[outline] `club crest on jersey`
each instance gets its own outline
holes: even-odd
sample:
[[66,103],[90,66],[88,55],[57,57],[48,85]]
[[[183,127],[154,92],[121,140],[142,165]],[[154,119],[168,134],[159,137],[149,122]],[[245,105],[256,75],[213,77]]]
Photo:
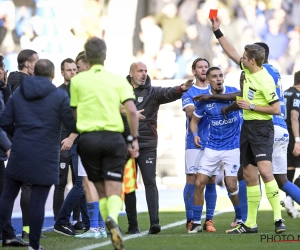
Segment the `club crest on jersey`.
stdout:
[[249,100],[253,100],[254,98],[255,91],[251,89],[249,89],[248,94],[248,96]]
[[214,108],[215,103],[210,103],[212,104],[207,104],[207,109],[210,110]]
[[138,97],[138,101],[139,103],[143,102],[143,97]]

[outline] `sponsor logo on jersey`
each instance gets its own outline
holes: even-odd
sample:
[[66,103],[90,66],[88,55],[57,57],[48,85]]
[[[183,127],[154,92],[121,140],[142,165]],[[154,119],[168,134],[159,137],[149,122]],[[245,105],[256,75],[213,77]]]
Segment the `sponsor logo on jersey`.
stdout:
[[292,96],[293,93],[291,92],[284,92],[284,96]]
[[216,121],[212,121],[211,124],[213,126],[221,126],[233,123],[237,121],[238,120],[237,117],[232,117],[234,118],[220,120]]
[[191,98],[188,98],[184,99],[182,103],[183,105],[191,101]]
[[248,96],[249,100],[253,100],[254,98],[255,91],[251,89],[249,89],[248,92]]

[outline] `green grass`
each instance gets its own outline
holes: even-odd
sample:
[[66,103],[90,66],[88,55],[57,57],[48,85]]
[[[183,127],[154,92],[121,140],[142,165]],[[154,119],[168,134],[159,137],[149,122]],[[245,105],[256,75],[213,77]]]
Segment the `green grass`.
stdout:
[[[258,219],[259,233],[248,235],[226,235],[225,233],[233,219],[235,213],[231,212],[215,216],[214,220],[217,233],[208,233],[204,232],[196,234],[187,234],[184,224],[174,227],[162,230],[158,235],[144,235],[134,238],[128,238],[129,236],[124,236],[125,242],[125,246],[127,250],[151,250],[155,249],[164,250],[183,250],[187,249],[224,250],[231,249],[229,250],[240,249],[244,250],[277,249],[283,249],[296,250],[300,249],[300,242],[275,242],[271,243],[261,242],[261,237],[267,235],[270,237],[275,236],[274,230],[273,215],[272,211],[258,211]],[[81,248],[86,246],[95,245],[108,241],[110,239],[100,239],[96,240],[86,239],[77,239],[60,235],[52,232],[48,232],[44,234],[48,237],[45,239],[41,239],[41,244],[47,250],[72,250]],[[185,212],[168,211],[160,212],[160,223],[162,227],[169,224],[184,220],[185,216]],[[287,217],[286,213],[282,210],[287,228],[287,232],[283,235],[293,235],[295,240],[298,240],[298,233],[300,236],[299,223],[299,219],[291,219]],[[140,213],[138,216],[140,230],[145,233],[149,228],[149,220],[148,213]],[[126,216],[119,216],[119,224],[124,233],[127,228],[127,221]],[[112,250],[113,248],[110,243],[106,245],[92,249]],[[8,248],[11,250],[16,250],[21,248]],[[93,248],[84,248],[88,250]]]

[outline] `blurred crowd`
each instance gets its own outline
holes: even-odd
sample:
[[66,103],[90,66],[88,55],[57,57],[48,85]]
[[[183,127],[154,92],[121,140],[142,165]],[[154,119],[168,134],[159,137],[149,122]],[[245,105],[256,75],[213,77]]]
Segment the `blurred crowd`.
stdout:
[[221,30],[229,41],[242,54],[245,45],[261,41],[267,43],[270,48],[270,63],[279,68],[282,74],[293,74],[300,66],[300,0],[157,0],[152,2],[147,16],[141,18],[139,25],[139,38],[143,45],[136,52],[136,56],[147,64],[154,79],[181,79],[187,77],[191,74],[191,63],[195,58],[200,57],[207,58],[212,65],[221,67],[227,74],[234,73],[239,69],[229,60],[220,47],[211,30],[211,24],[208,18],[210,9],[218,9],[218,18],[222,21]]
[[102,0],[64,0],[60,1],[46,0],[0,0],[0,54],[4,55],[6,67],[9,71],[17,70],[17,54],[24,49],[30,49],[34,50],[44,58],[49,58],[55,62],[55,56],[61,55],[58,61],[73,54],[83,50],[83,45],[89,37],[96,36],[102,38],[104,34],[103,28],[105,25],[105,16],[104,12],[108,1]]
[[[242,53],[244,45],[260,41],[267,43],[270,48],[270,63],[279,68],[282,74],[293,74],[300,66],[300,0],[144,0],[137,0],[136,20],[133,37],[133,56],[138,60],[142,61],[148,66],[149,74],[153,79],[181,79],[191,76],[191,62],[198,57],[207,58],[212,65],[219,66],[228,74],[235,74],[239,69],[224,54],[217,41],[212,35],[210,19],[208,19],[209,9],[218,9],[218,17],[222,22],[221,30],[238,51]],[[108,8],[110,0],[75,0],[63,0],[59,1],[47,0],[0,0],[0,52],[5,58],[5,62],[9,71],[16,70],[16,56],[21,49],[32,49],[38,52],[42,57],[53,59],[53,55],[69,55],[82,50],[82,46],[88,37],[97,36],[105,40],[105,32],[107,25]],[[118,22],[127,16],[123,15]],[[131,39],[129,35],[127,39]]]

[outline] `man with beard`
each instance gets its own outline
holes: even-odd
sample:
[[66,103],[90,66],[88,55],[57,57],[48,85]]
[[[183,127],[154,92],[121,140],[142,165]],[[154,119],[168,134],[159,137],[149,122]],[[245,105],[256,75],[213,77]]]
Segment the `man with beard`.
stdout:
[[[186,135],[185,164],[186,182],[183,193],[184,201],[185,202],[186,216],[187,221],[186,226],[188,233],[197,233],[197,230],[191,231],[194,219],[193,214],[194,196],[196,172],[196,162],[198,163],[203,154],[206,145],[209,129],[209,123],[206,115],[200,121],[198,125],[198,131],[197,135],[201,138],[201,148],[195,146],[194,141],[194,136],[190,129],[190,124],[193,113],[194,112],[196,103],[192,98],[200,94],[209,94],[210,85],[207,84],[206,79],[206,72],[210,65],[206,59],[198,58],[192,63],[192,72],[195,77],[195,84],[187,91],[182,95],[182,107],[186,114]],[[211,221],[212,220],[216,204],[216,199],[217,197],[215,180],[216,176],[212,176],[206,186],[205,197],[207,208],[205,230],[209,231],[213,231],[215,230]]]
[[[17,59],[18,65],[18,70],[20,71],[11,72],[8,77],[8,85],[10,85],[12,93],[18,88],[23,78],[29,76],[33,76],[35,64],[39,59],[39,57],[36,51],[27,49],[21,51],[18,55]],[[22,212],[22,221],[23,223],[22,238],[28,238],[29,232],[29,213],[30,213],[29,209],[30,205],[31,189],[31,183],[24,183],[21,188],[21,195],[20,204]]]
[[[139,113],[139,138],[140,156],[135,160],[140,169],[145,187],[146,197],[150,219],[150,225],[149,234],[156,234],[160,232],[161,228],[159,224],[158,207],[158,192],[156,184],[156,172],[157,144],[158,140],[157,135],[157,116],[160,105],[171,102],[181,98],[183,93],[191,87],[193,80],[189,80],[180,86],[170,87],[164,88],[151,86],[151,82],[150,78],[147,74],[147,67],[143,62],[132,63],[127,79],[133,87],[136,98],[136,106]],[[125,202],[126,210],[129,226],[127,234],[134,234],[139,233],[137,217],[136,202],[136,196],[134,192],[125,195]],[[128,125],[125,120],[125,135],[128,135]]]

